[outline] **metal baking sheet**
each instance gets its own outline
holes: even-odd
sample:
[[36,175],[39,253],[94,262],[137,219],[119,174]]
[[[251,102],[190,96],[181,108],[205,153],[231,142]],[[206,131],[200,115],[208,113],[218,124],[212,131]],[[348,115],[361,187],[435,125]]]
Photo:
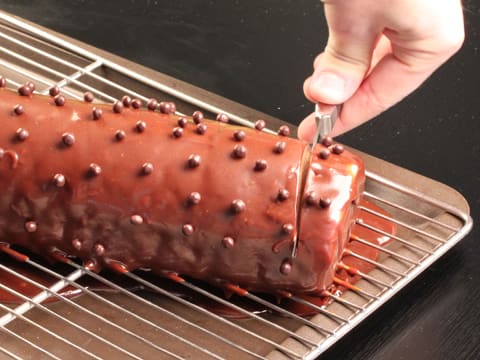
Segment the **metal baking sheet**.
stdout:
[[[368,170],[366,197],[391,213],[398,227],[397,239],[384,249],[377,265],[356,284],[359,289],[341,294],[329,294],[329,304],[318,309],[319,314],[309,318],[299,318],[277,307],[277,303],[250,293],[245,299],[229,299],[216,291],[188,281],[166,281],[153,278],[146,273],[118,275],[91,273],[76,264],[51,267],[40,259],[29,259],[27,263],[20,264],[4,254],[0,256],[0,271],[27,283],[35,279],[29,274],[42,273],[50,277],[47,287],[37,286],[39,295],[20,298],[21,304],[0,305],[0,353],[8,358],[36,359],[41,358],[187,358],[232,358],[239,359],[260,358],[283,359],[298,358],[311,359],[315,358],[378,308],[466,235],[471,227],[468,205],[464,198],[452,188],[360,152]],[[29,80],[36,82],[38,93],[46,93],[51,85],[58,84],[66,95],[80,99],[85,90],[93,91],[99,99],[109,102],[126,94],[146,100],[152,97],[164,100],[174,100],[182,113],[189,114],[199,108],[211,117],[221,112],[226,113],[236,122],[249,126],[257,119],[265,119],[272,130],[278,128],[282,121],[211,93],[4,13],[0,12],[0,73],[10,79],[8,86],[15,87]],[[209,311],[208,306],[213,301],[227,307],[240,307],[246,316],[242,319],[227,319]],[[201,308],[187,296],[176,296],[186,291],[194,293],[203,299]],[[259,314],[250,311],[251,305],[269,307],[271,312]],[[67,285],[78,295],[69,297],[59,295]],[[22,278],[21,269],[27,269],[27,278]],[[49,297],[60,301],[41,303]]]

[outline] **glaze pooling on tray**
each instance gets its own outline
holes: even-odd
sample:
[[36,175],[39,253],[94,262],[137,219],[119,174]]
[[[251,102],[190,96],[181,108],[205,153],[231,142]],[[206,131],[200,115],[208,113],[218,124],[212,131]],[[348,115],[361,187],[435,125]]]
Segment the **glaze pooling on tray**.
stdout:
[[[303,167],[302,161],[307,145],[289,137],[269,135],[256,129],[228,125],[221,121],[207,121],[201,112],[195,112],[190,121],[171,114],[174,104],[158,103],[156,109],[138,110],[138,102],[123,100],[112,105],[101,105],[64,99],[60,107],[57,98],[62,95],[54,90],[52,98],[34,95],[31,85],[25,84],[19,94],[4,89],[0,90],[0,113],[2,120],[0,131],[0,147],[3,155],[0,159],[0,241],[21,246],[48,257],[54,250],[78,257],[97,269],[119,262],[128,269],[149,268],[158,273],[171,271],[214,283],[227,282],[237,284],[249,290],[274,292],[280,289],[296,292],[317,292],[329,285],[347,240],[364,182],[363,164],[359,158],[331,143],[317,145],[311,165]],[[294,236],[299,238],[297,256],[291,259]],[[305,189],[299,189],[303,170],[307,171]],[[13,108],[19,104],[24,112],[17,115]],[[279,132],[288,136],[289,130],[282,128]],[[322,154],[327,150],[331,153],[326,159]]]

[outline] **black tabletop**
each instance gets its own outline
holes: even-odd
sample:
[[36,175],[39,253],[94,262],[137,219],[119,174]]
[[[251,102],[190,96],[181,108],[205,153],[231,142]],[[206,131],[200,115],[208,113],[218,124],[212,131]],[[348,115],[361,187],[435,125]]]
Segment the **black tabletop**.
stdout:
[[[302,82],[312,69],[313,58],[325,44],[327,32],[319,0],[269,0],[255,1],[175,0],[67,1],[16,1],[0,0],[0,8],[80,40],[191,83],[289,122],[296,123],[312,110],[312,106],[302,95]],[[449,185],[462,193],[469,201],[474,222],[480,219],[480,1],[466,0],[464,4],[467,33],[465,45],[458,54],[438,71],[418,90],[402,102],[373,121],[339,138],[341,142]],[[468,236],[378,311],[323,355],[320,359],[477,359],[480,355],[480,271],[479,228],[475,227]]]

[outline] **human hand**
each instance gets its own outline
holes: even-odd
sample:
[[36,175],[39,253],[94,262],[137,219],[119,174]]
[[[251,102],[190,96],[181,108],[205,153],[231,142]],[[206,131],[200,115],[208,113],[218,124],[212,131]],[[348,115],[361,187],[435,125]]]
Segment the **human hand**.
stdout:
[[[332,133],[333,137],[355,127],[374,117],[398,102],[413,91],[460,48],[464,39],[464,30],[461,0],[324,0],[325,13],[329,29],[329,38],[325,50],[314,60],[314,73],[304,82],[304,91],[307,98],[313,102],[344,105]],[[298,134],[300,138],[310,141],[315,133],[315,123],[313,113],[299,125]]]

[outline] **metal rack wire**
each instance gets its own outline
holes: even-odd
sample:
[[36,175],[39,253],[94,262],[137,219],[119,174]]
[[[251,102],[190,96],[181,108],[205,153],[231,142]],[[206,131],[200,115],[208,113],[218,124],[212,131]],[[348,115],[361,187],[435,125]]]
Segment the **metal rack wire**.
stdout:
[[[212,358],[216,359],[233,358],[314,359],[390,298],[468,233],[473,220],[464,211],[369,171],[366,198],[393,214],[389,216],[364,207],[362,211],[396,224],[398,232],[393,236],[367,222],[359,221],[357,225],[393,239],[388,247],[376,246],[381,256],[377,261],[370,260],[351,250],[345,254],[373,265],[374,269],[367,274],[354,269],[343,263],[338,266],[359,276],[359,281],[347,291],[323,294],[330,300],[321,306],[288,293],[289,301],[315,310],[316,315],[308,317],[299,316],[271,300],[239,289],[231,289],[237,294],[232,301],[208,287],[173,274],[167,279],[155,279],[148,274],[124,272],[120,275],[97,274],[71,260],[59,257],[62,267],[52,267],[17,251],[0,242],[0,275],[35,291],[26,293],[8,283],[0,283],[0,290],[16,300],[9,304],[0,304],[0,354],[7,358],[56,359],[75,357],[79,359],[126,358],[142,359],[155,358]],[[125,94],[146,101],[151,97],[175,99],[179,111],[187,112],[192,106],[212,114],[227,113],[232,120],[247,126],[253,126],[252,122],[225,108],[221,108],[135,71],[12,16],[0,12],[0,72],[8,79],[8,87],[17,87],[28,81],[35,81],[38,93],[46,94],[52,85],[61,86],[63,94],[80,99],[85,91],[91,91],[101,101],[111,102]],[[238,319],[218,315],[218,308],[237,315]],[[375,246],[358,236],[352,240],[367,246]],[[212,311],[210,304],[215,304],[217,311]]]

